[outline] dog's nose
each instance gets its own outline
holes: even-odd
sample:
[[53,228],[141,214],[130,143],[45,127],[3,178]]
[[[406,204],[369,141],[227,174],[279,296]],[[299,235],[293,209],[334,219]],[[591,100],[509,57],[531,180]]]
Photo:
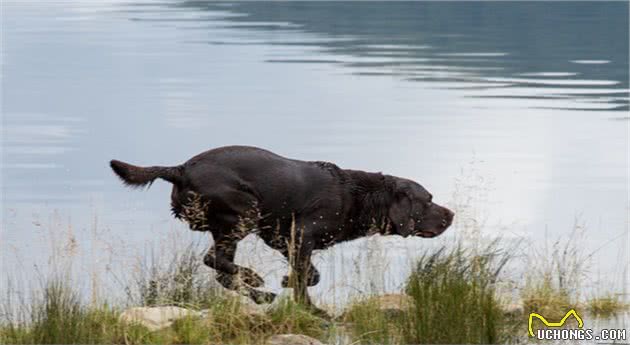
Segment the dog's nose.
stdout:
[[448,209],[446,209],[446,214],[447,212],[446,219],[449,219],[447,220],[452,221],[454,217],[454,212]]
[[454,217],[454,212],[448,209],[445,209],[445,216],[442,220],[441,225],[445,228],[451,225]]

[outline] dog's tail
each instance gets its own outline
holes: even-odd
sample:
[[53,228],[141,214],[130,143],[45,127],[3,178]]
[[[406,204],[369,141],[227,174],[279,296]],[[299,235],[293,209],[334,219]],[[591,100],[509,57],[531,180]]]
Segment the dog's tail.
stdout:
[[160,178],[170,182],[174,184],[181,185],[183,181],[183,176],[181,166],[171,167],[163,167],[159,166],[145,167],[136,166],[116,160],[111,160],[110,165],[113,170],[122,181],[127,185],[133,187],[151,186],[155,179]]

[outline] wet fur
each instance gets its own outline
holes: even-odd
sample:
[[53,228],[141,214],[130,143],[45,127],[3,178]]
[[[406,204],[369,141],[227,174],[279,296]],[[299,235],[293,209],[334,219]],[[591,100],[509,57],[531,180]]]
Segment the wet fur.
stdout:
[[[337,243],[375,234],[438,236],[452,223],[452,211],[431,202],[432,195],[416,182],[389,175],[342,169],[332,163],[319,161],[311,162],[288,159],[259,148],[242,146],[228,146],[207,151],[178,166],[172,167],[140,167],[114,160],[110,164],[115,173],[128,185],[133,187],[148,186],[158,177],[172,183],[171,204],[174,216],[187,222],[192,230],[212,232],[215,243],[204,259],[205,264],[217,270],[217,280],[229,289],[244,289],[246,295],[259,302],[270,302],[276,295],[251,288],[263,285],[262,279],[252,270],[234,264],[236,243],[249,234],[256,233],[265,243],[285,256],[298,276],[295,288],[298,297],[310,304],[305,287],[317,284],[320,275],[309,261],[313,250],[324,249]],[[283,284],[288,284],[286,276]]]

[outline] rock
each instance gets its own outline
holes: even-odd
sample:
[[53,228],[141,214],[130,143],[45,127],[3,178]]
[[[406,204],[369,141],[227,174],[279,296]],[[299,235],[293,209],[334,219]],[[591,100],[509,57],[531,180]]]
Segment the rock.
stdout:
[[515,303],[511,303],[502,306],[503,312],[507,315],[519,315],[523,313],[524,311],[522,304]]
[[308,336],[299,334],[282,334],[280,335],[274,335],[267,339],[264,345],[325,345],[318,340]]
[[370,300],[377,305],[380,310],[390,317],[396,317],[402,315],[408,307],[409,308],[413,303],[413,299],[409,296],[404,294],[386,294],[384,295],[376,296],[371,298]]
[[141,325],[152,331],[154,331],[166,328],[172,325],[174,321],[187,317],[201,317],[203,313],[183,308],[172,306],[165,306],[163,307],[138,307],[130,308],[122,312],[119,317],[119,321],[126,323],[136,323]]
[[386,294],[382,295],[373,297],[373,300],[377,302],[381,309],[396,309],[400,310],[401,309],[407,308],[414,302],[410,296],[403,294]]
[[333,320],[338,319],[343,315],[345,311],[343,305],[325,304],[319,304],[318,307],[322,310],[326,312]]
[[269,309],[270,305],[257,304],[249,298],[238,293],[233,291],[228,290],[224,293],[235,302],[233,303],[239,303],[240,311],[250,316],[260,316],[265,315],[266,311]]
[[360,300],[348,306],[336,320],[352,321],[352,315],[351,311],[354,306],[364,305],[364,304],[381,311],[386,316],[389,318],[394,318],[402,316],[413,304],[413,300],[410,296],[403,294],[386,294],[384,295],[372,296],[366,299]]
[[505,282],[503,283],[499,283],[496,285],[495,298],[498,302],[501,309],[506,316],[519,316],[524,313],[524,304],[522,298],[516,293],[516,289],[515,285],[511,282]]

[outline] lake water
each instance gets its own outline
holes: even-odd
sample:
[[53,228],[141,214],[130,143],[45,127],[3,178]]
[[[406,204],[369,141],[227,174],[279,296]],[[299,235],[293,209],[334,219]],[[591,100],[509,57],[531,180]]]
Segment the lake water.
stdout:
[[[170,218],[169,211],[170,184],[158,181],[148,191],[127,190],[111,172],[107,162],[113,158],[141,165],[175,165],[206,149],[231,144],[257,145],[291,158],[332,161],[345,168],[380,171],[417,180],[435,195],[435,200],[458,209],[458,223],[442,237],[434,240],[389,238],[355,242],[318,255],[317,265],[325,273],[321,284],[312,290],[322,299],[335,302],[337,280],[354,273],[366,282],[339,291],[367,291],[372,283],[366,265],[388,262],[390,275],[380,284],[393,291],[405,280],[404,267],[426,246],[451,242],[460,228],[476,224],[489,237],[499,236],[540,246],[571,235],[575,223],[582,227],[584,253],[593,253],[589,281],[595,287],[625,292],[628,263],[629,164],[628,2],[484,3],[208,3],[200,1],[151,1],[138,3],[121,1],[2,1],[2,272],[30,277],[47,263],[55,242],[73,255],[84,270],[108,270],[115,264],[122,266],[147,250],[147,244],[207,238]],[[259,258],[250,264],[270,277],[269,287],[277,290],[284,266],[266,265],[280,257],[250,239]],[[379,256],[366,257],[374,242],[386,248]],[[249,259],[241,252],[239,260]]]

